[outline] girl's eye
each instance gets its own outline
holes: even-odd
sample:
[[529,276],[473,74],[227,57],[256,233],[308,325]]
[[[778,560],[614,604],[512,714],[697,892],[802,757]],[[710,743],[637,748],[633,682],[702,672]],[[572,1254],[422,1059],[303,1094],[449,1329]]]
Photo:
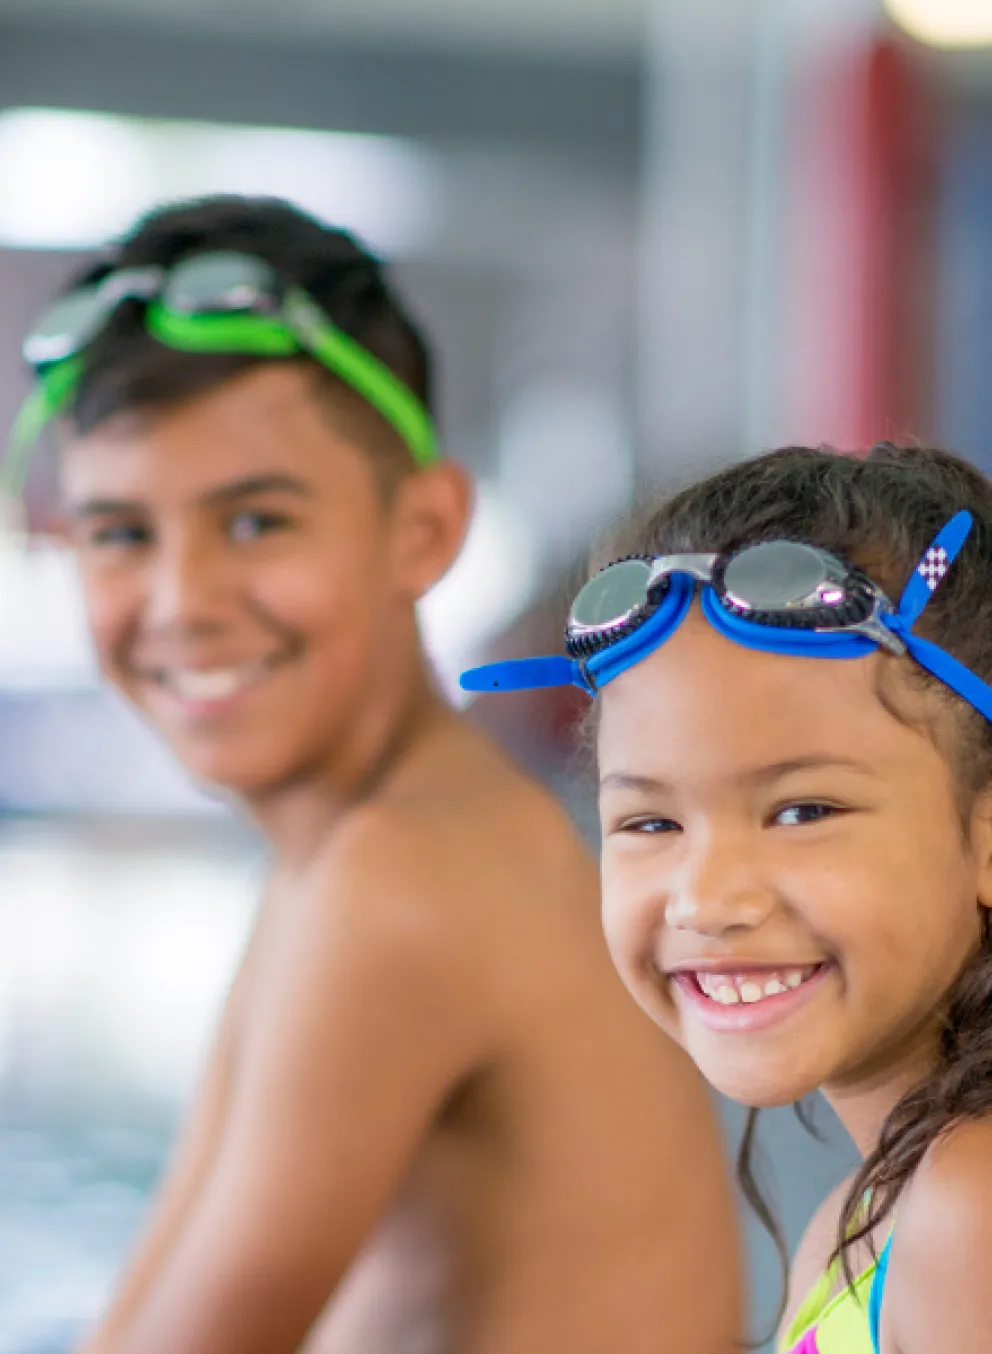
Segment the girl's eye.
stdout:
[[790,805],[776,813],[774,821],[778,824],[785,826],[797,826],[813,824],[824,820],[837,814],[838,810],[834,806],[826,804],[813,802]]
[[93,546],[121,549],[133,549],[150,544],[152,534],[148,526],[138,523],[119,522],[95,528],[90,535],[89,544]]
[[236,541],[249,541],[285,528],[289,525],[289,520],[285,515],[270,511],[246,511],[239,513],[230,520],[229,527],[230,535]]
[[680,825],[673,820],[661,818],[643,818],[624,821],[618,825],[618,830],[623,833],[641,835],[655,835],[666,834],[680,831]]

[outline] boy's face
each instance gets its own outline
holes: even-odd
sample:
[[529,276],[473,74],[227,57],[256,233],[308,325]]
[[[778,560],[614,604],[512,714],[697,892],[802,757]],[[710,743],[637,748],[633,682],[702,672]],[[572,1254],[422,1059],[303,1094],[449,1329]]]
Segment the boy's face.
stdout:
[[971,845],[964,838],[950,767],[926,730],[902,723],[878,699],[880,679],[909,715],[920,716],[926,699],[881,655],[850,661],[787,657],[746,650],[716,633],[695,609],[673,638],[603,692],[599,741],[605,926],[613,957],[629,989],[649,1014],[683,1044],[716,1088],[747,1105],[774,1105],[796,1100],[820,1085],[839,1094],[918,1073],[933,1049],[936,1006],[979,941],[978,900],[992,901],[986,828],[977,818]]
[[265,364],[179,407],[149,415],[112,419],[69,445],[62,459],[62,486],[70,539],[76,551],[97,654],[106,676],[159,730],[185,765],[199,778],[246,795],[316,769],[350,741],[373,736],[377,713],[412,677],[417,650],[411,603],[447,566],[457,549],[461,528],[455,471],[409,475],[386,504],[368,458],[336,430],[313,393],[313,372],[303,364]]

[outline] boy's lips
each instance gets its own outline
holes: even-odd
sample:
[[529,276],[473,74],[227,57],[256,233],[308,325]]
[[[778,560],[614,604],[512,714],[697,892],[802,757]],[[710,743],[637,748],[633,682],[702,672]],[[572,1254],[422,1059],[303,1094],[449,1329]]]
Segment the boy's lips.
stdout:
[[230,706],[243,696],[261,684],[271,672],[285,661],[287,654],[282,653],[236,663],[209,665],[171,665],[147,669],[143,678],[190,714],[205,714],[216,713]]
[[667,973],[685,1011],[710,1029],[726,1032],[747,1032],[766,1028],[787,1018],[814,996],[834,966],[830,960],[809,964],[747,965],[724,960],[720,965],[682,965]]

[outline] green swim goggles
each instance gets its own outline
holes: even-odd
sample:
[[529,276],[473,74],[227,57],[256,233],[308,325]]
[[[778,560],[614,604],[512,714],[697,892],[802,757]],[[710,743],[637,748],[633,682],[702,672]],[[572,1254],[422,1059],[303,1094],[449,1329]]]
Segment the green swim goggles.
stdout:
[[17,416],[0,474],[0,492],[15,497],[22,492],[34,444],[45,425],[69,406],[85,369],[85,351],[124,300],[144,302],[146,331],[165,346],[193,353],[231,353],[273,358],[309,354],[363,397],[396,431],[420,467],[438,459],[437,436],[429,412],[411,390],[373,355],[338,327],[304,289],[286,282],[270,264],[256,256],[233,252],[210,252],[189,257],[168,268],[154,267],[119,269],[64,296],[43,313],[26,338],[21,352],[36,376],[36,384]]

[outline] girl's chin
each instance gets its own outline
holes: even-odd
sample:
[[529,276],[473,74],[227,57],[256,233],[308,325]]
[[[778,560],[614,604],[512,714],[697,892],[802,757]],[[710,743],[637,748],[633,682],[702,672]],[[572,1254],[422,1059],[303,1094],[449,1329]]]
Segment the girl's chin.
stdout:
[[760,1069],[750,1073],[746,1066],[732,1069],[723,1066],[717,1067],[705,1059],[693,1058],[708,1083],[723,1096],[748,1108],[770,1109],[794,1104],[817,1090],[821,1083],[819,1077],[811,1076],[797,1078],[794,1071],[777,1076],[772,1069]]

